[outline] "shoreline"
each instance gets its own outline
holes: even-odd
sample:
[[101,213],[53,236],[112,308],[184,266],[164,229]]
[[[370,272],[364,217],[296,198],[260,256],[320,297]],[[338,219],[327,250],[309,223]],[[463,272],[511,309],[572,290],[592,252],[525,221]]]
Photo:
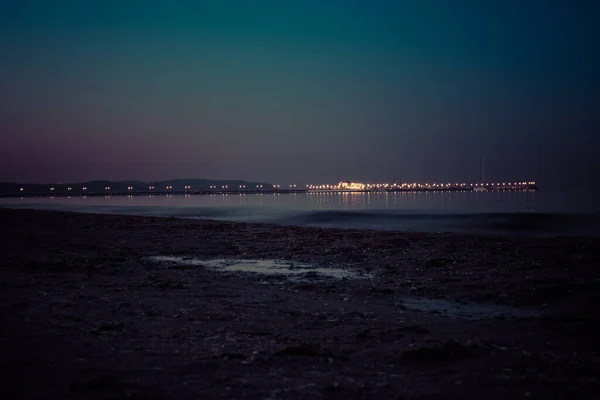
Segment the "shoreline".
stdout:
[[[600,238],[530,238],[447,233],[419,233],[288,226],[208,220],[0,208],[0,240],[2,317],[3,385],[14,398],[130,398],[132,393],[140,398],[379,398],[550,397],[596,398],[599,388],[600,357],[595,336],[600,335]],[[283,260],[369,274],[369,279],[289,279],[285,276],[234,272],[180,263],[159,263],[148,258],[167,255],[205,260],[220,259]]]
[[175,218],[194,220],[204,220],[234,223],[301,227],[319,229],[330,229],[395,232],[409,234],[430,234],[445,235],[454,234],[478,237],[511,237],[527,240],[531,238],[570,238],[579,239],[600,238],[600,214],[593,212],[547,212],[525,211],[503,212],[467,212],[458,210],[436,213],[429,210],[410,210],[406,211],[379,209],[368,210],[327,208],[323,209],[275,209],[275,213],[249,207],[236,208],[233,204],[222,208],[207,205],[181,206],[177,205],[144,203],[138,204],[119,203],[115,204],[65,204],[8,203],[0,201],[0,208],[28,210],[45,210],[50,211],[110,215]]

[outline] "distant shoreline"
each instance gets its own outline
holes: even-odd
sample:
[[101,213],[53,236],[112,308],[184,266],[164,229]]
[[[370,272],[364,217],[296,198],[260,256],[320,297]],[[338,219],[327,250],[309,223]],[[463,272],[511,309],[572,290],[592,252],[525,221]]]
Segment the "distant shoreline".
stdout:
[[[301,194],[356,193],[433,193],[456,192],[479,192],[472,188],[449,188],[445,189],[419,188],[398,188],[396,189],[374,190],[339,190],[335,189],[329,190],[307,189],[292,189],[236,190],[191,191],[164,191],[158,192],[154,191],[144,192],[83,192],[41,193],[6,193],[0,194],[0,198],[20,198],[77,197],[109,197],[113,196],[117,197],[134,196],[182,196],[205,195],[217,195],[276,194]],[[539,192],[538,186],[529,186],[527,187],[514,187],[491,189],[485,190],[491,192]]]

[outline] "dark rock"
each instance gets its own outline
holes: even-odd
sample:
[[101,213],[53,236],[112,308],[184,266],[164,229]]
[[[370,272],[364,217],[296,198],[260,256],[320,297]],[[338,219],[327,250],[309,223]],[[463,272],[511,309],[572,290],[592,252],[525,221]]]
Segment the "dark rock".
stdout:
[[467,358],[473,355],[473,350],[453,340],[449,340],[441,344],[430,347],[422,347],[417,349],[404,351],[401,355],[401,360],[405,362],[414,363],[418,363],[439,362],[459,360]]
[[275,353],[275,355],[280,356],[294,356],[317,357],[333,357],[334,355],[330,350],[322,348],[312,344],[304,343],[298,346],[287,347]]

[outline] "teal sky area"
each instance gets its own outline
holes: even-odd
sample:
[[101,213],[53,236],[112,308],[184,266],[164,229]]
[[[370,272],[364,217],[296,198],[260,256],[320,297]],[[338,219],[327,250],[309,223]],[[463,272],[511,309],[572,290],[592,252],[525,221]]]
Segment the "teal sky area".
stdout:
[[586,183],[600,172],[596,154],[600,140],[600,60],[599,3],[590,1],[472,1],[468,0],[362,1],[357,0],[251,1],[73,1],[9,0],[0,4],[0,181],[44,182],[101,179],[164,179],[182,177],[248,179],[282,184],[327,183],[345,179],[376,181],[399,179],[434,182],[474,181],[480,178],[481,157],[487,157],[489,180],[535,180],[549,184]]

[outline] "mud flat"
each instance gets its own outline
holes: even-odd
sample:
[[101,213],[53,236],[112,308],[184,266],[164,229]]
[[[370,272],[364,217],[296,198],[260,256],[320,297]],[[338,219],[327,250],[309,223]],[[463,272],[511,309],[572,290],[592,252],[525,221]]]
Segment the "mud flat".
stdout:
[[600,335],[600,240],[591,238],[521,238],[306,228],[191,220],[0,209],[0,378],[2,398],[77,399],[179,399],[192,398],[307,399],[587,398],[598,399],[600,358],[597,340]]

